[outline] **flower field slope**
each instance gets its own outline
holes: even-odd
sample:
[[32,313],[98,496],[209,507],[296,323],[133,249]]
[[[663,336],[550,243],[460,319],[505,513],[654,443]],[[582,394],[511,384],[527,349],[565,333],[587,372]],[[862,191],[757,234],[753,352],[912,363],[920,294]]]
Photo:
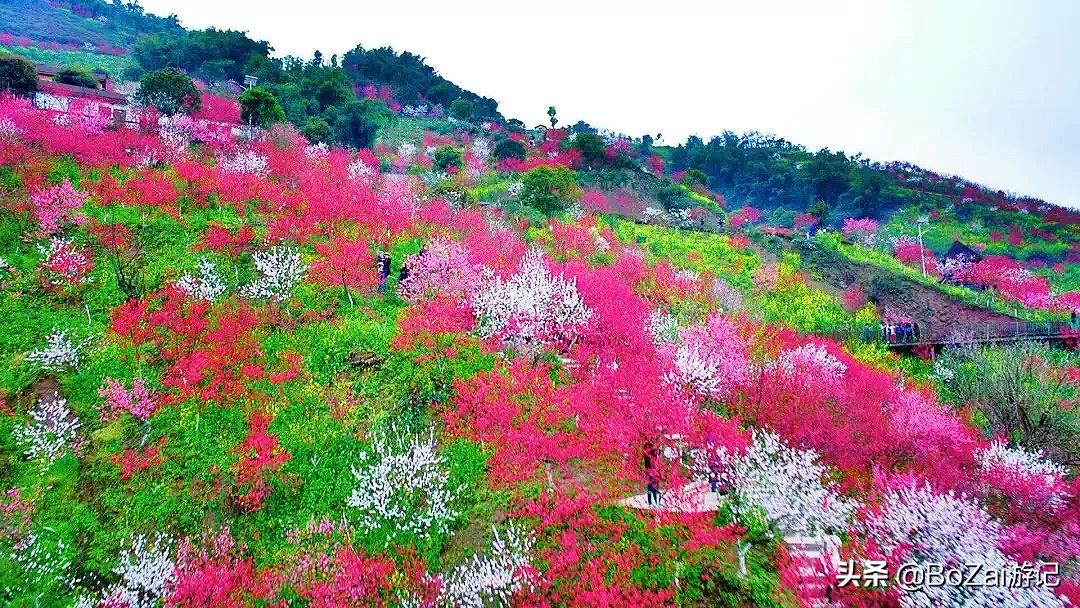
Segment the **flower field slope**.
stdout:
[[[964,345],[926,360],[893,354],[862,330],[882,320],[872,301],[855,293],[838,297],[814,287],[812,257],[791,250],[764,257],[742,229],[762,219],[751,207],[727,213],[709,191],[665,178],[660,156],[639,167],[628,140],[517,130],[496,122],[409,116],[375,130],[370,148],[347,148],[314,142],[289,124],[242,128],[218,115],[162,116],[140,107],[132,124],[112,125],[92,106],[45,109],[8,95],[0,103],[0,599],[4,605],[104,607],[287,606],[811,606],[785,538],[835,539],[842,560],[886,560],[887,565],[977,562],[1003,570],[1058,568],[1048,585],[1008,589],[830,586],[831,597],[851,606],[992,605],[1066,606],[1080,601],[1080,482],[1076,479],[1080,369],[1072,351],[1031,346],[1009,351]],[[709,510],[655,508],[651,497],[683,490],[709,493]],[[876,224],[850,224],[850,238],[867,240]],[[818,245],[851,252],[824,235]],[[642,196],[634,184],[660,189]]]

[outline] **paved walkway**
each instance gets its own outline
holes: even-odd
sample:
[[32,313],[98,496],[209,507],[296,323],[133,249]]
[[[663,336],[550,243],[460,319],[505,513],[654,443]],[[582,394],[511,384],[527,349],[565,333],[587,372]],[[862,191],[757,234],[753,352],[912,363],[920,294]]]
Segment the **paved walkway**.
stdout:
[[688,513],[695,513],[710,512],[718,510],[720,503],[719,495],[711,491],[707,482],[697,481],[685,485],[679,488],[660,492],[660,505],[649,505],[647,497],[644,493],[620,500],[618,504],[636,509]]

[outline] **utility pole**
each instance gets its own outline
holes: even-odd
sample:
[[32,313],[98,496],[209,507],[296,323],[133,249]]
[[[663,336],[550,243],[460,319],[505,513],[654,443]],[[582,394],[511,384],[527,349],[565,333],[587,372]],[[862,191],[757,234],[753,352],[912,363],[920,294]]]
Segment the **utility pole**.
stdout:
[[923,233],[924,227],[929,221],[929,216],[921,216],[917,219],[918,231],[918,242],[920,249],[920,259],[923,278],[927,276],[925,256],[925,250],[923,246]]

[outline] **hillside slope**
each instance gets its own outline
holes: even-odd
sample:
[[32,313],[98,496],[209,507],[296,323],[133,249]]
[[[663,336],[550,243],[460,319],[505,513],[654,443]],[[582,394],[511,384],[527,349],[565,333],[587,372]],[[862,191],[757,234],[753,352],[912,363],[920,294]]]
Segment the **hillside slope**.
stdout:
[[[91,101],[46,104],[0,94],[0,602],[12,607],[141,608],[335,606],[585,606],[810,608],[826,598],[841,606],[996,605],[1065,608],[1080,601],[1080,361],[1074,349],[1080,328],[1061,328],[1079,304],[1076,229],[1054,209],[992,209],[987,199],[945,205],[888,169],[794,148],[745,174],[681,170],[671,151],[579,124],[567,129],[524,129],[478,96],[452,87],[414,55],[358,48],[344,59],[276,60],[266,44],[238,32],[212,30],[143,36],[132,49],[145,70],[182,48],[189,73],[204,79],[199,111],[163,116],[154,108],[131,107],[128,123]],[[1060,564],[1030,586],[889,585],[885,589],[839,584],[840,560],[931,568],[961,563],[1030,574]],[[984,345],[961,335],[958,347],[910,352],[880,338],[880,324],[916,319],[933,338],[1003,317],[1059,324],[1056,344]],[[767,192],[737,190],[759,178],[786,175],[794,193],[826,173],[823,206],[769,212]],[[252,71],[282,109],[259,127],[219,83]],[[968,240],[978,260],[937,256],[952,240]],[[848,215],[852,187],[879,202]]]
[[[33,606],[46,597],[102,608],[131,597],[163,606],[257,605],[367,603],[421,605],[808,605],[832,579],[793,567],[786,547],[831,546],[857,554],[884,538],[900,547],[914,540],[894,521],[926,521],[939,559],[986,559],[1019,567],[1033,559],[1011,539],[1053,561],[1076,564],[1073,536],[1080,493],[1071,471],[1080,424],[1063,404],[1077,398],[1080,370],[1069,352],[1029,351],[1013,360],[1042,361],[1023,384],[1056,413],[1052,427],[1022,428],[995,416],[994,402],[962,397],[970,381],[996,383],[966,350],[928,363],[887,353],[882,343],[822,337],[878,319],[872,303],[853,311],[803,278],[812,249],[762,260],[743,233],[716,234],[619,219],[618,213],[663,222],[698,222],[692,213],[658,208],[666,200],[714,202],[679,186],[653,200],[650,193],[664,177],[626,181],[613,166],[630,161],[623,145],[579,174],[566,165],[586,160],[555,131],[534,143],[492,124],[421,122],[442,131],[393,129],[377,134],[372,151],[312,144],[287,124],[257,133],[187,116],[113,131],[79,113],[61,116],[9,97],[0,99],[1,240],[0,484],[7,488],[0,521],[0,596],[10,606]],[[1077,584],[1070,578],[1054,589],[1038,586],[1013,592],[1024,604],[1062,606]],[[496,158],[491,141],[520,142],[525,157]],[[1050,517],[1031,508],[1045,495],[1063,506]],[[1033,498],[1001,479],[1048,485]],[[828,593],[854,605],[862,592],[832,587]],[[947,605],[965,592],[945,589]]]

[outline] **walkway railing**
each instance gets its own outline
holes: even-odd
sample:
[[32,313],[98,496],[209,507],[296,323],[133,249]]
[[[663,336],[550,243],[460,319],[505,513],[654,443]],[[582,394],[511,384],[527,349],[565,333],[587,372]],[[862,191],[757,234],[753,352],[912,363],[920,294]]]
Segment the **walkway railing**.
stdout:
[[830,337],[841,341],[856,340],[885,343],[890,348],[908,348],[921,345],[939,346],[952,344],[1006,342],[1033,340],[1055,340],[1076,336],[1080,331],[1080,323],[1074,325],[1065,322],[1053,321],[1038,322],[1015,319],[1013,320],[958,324],[943,328],[919,324],[917,336],[913,326],[895,324],[892,331],[887,331],[880,325],[874,324],[858,328],[844,328],[829,333]]
[[1068,323],[1051,321],[1037,322],[1015,319],[1013,320],[959,324],[946,328],[937,328],[920,326],[920,335],[917,339],[910,331],[897,331],[891,339],[879,337],[887,342],[890,348],[903,348],[921,345],[940,345],[974,343],[1010,342],[1033,340],[1056,340],[1073,335],[1077,330]]

